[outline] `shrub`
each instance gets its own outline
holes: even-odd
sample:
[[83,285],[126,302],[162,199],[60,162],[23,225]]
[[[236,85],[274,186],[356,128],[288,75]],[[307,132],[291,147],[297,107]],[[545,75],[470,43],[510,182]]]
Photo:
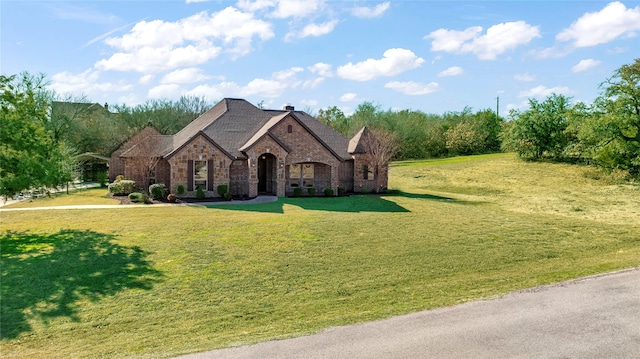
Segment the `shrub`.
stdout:
[[148,200],[148,198],[146,194],[138,192],[133,192],[129,194],[128,197],[132,202],[137,203],[146,203]]
[[326,188],[324,191],[324,195],[327,197],[332,197],[334,194],[334,192],[332,188]]
[[185,186],[181,184],[180,184],[176,186],[176,193],[179,195],[183,195],[185,192]]
[[96,178],[101,188],[107,187],[108,179],[107,173],[103,171],[101,171],[97,173]]
[[166,186],[163,184],[153,184],[149,186],[149,193],[152,199],[159,200],[165,197],[167,193]]
[[119,176],[116,176],[114,183],[117,183],[125,179],[126,178],[122,175],[117,175]]
[[170,194],[167,196],[167,200],[170,202],[176,202],[177,198],[175,194]]
[[122,180],[119,182],[118,183],[122,185],[122,187],[123,193],[121,194],[127,195],[134,192],[135,188],[135,181],[131,180]]
[[196,191],[195,195],[197,199],[204,199],[205,197],[205,193],[202,189],[202,188],[198,186],[196,190]]
[[225,192],[223,196],[225,200],[230,201],[232,197],[231,193],[232,192],[229,191]]
[[115,195],[124,195],[123,187],[121,183],[117,182],[115,182],[110,184],[109,183],[108,188],[109,192]]
[[308,188],[307,187],[307,192],[309,196],[315,196],[316,194],[316,188],[312,187]]
[[301,196],[302,192],[302,189],[298,187],[297,187],[293,189],[293,195],[294,197],[298,197]]
[[344,188],[340,187],[338,187],[338,195],[340,196],[344,195],[346,191],[345,190]]
[[224,198],[226,194],[228,191],[228,185],[226,184],[222,184],[217,186],[217,193],[219,196]]

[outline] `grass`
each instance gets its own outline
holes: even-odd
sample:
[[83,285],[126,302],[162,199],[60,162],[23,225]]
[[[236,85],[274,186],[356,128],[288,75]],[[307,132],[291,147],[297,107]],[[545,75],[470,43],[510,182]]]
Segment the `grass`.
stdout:
[[67,194],[66,192],[60,192],[54,193],[49,197],[46,196],[14,203],[1,207],[2,208],[30,208],[39,207],[64,206],[80,204],[85,205],[116,205],[121,202],[108,196],[108,190],[104,188],[90,188],[88,189],[79,189],[71,191]]
[[588,176],[584,167],[515,161],[511,155],[492,155],[453,161],[432,161],[395,164],[391,170],[391,194],[334,198],[286,198],[274,203],[218,207],[169,207],[11,212],[1,213],[2,255],[1,357],[162,357],[312,333],[327,327],[366,321],[484,298],[493,298],[513,290],[640,265],[640,188],[636,185],[616,185]]

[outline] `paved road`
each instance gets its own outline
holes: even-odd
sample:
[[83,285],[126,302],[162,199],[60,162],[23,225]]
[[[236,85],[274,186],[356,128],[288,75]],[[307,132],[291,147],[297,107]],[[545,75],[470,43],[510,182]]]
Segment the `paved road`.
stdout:
[[255,358],[267,359],[286,358],[404,358],[620,358],[640,358],[640,267],[634,269],[579,279],[554,285],[538,287],[509,294],[499,299],[475,302],[402,316],[365,324],[333,328],[311,336],[258,344],[184,356],[182,359],[198,359],[211,358],[222,359]]

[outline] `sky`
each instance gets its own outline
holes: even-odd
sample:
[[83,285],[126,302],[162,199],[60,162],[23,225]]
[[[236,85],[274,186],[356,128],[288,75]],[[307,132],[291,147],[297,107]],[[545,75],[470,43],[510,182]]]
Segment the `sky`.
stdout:
[[589,104],[603,91],[598,86],[618,69],[640,57],[640,1],[416,1],[243,0],[235,1],[172,0],[160,1],[58,1],[2,0],[0,4],[1,35],[0,70],[4,76],[25,72],[46,74],[52,89],[63,98],[85,98],[92,102],[135,106],[151,99],[177,100],[181,96],[198,96],[213,104],[225,97],[242,98],[266,108],[280,109],[287,103],[312,114],[335,105],[349,116],[362,102],[370,102],[384,110],[414,110],[437,114],[470,108],[474,111],[497,108],[504,117],[511,109],[526,110],[529,98],[541,100],[555,92]]

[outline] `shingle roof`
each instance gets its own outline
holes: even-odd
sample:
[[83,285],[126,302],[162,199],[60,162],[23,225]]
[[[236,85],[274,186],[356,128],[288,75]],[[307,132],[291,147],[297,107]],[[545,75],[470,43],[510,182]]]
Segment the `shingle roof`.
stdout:
[[364,126],[349,142],[348,148],[348,152],[352,154],[357,153],[364,153],[366,152],[364,146],[362,142],[367,135],[368,129]]
[[168,157],[174,153],[183,145],[196,135],[201,132],[207,136],[231,156],[238,158],[245,158],[242,150],[266,134],[271,128],[285,117],[290,114],[304,126],[324,145],[338,157],[342,159],[350,159],[348,150],[349,140],[341,134],[303,111],[271,110],[263,110],[242,99],[225,98],[209,110],[197,118],[172,137],[171,144],[167,146],[163,156]]

